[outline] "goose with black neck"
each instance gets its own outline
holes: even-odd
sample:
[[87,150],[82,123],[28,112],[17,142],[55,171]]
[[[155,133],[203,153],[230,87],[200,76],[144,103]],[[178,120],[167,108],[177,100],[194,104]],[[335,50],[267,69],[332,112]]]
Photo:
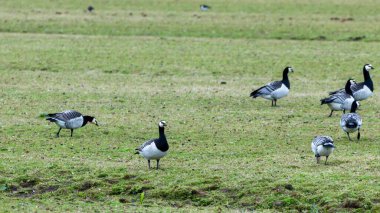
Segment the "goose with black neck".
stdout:
[[[363,72],[364,82],[353,84],[352,84],[350,88],[351,88],[353,95],[352,95],[355,100],[357,101],[361,101],[366,99],[373,95],[374,87],[373,82],[370,75],[370,71],[374,69],[374,67],[370,64],[365,64],[363,67]],[[330,92],[330,95],[338,93],[344,89],[341,89],[336,91]]]
[[352,97],[352,91],[350,88],[353,83],[354,85],[354,81],[350,78],[346,83],[345,87],[345,91],[333,94],[326,98],[319,100],[321,101],[321,105],[326,104],[328,105],[331,110],[329,117],[331,117],[334,111],[339,111],[343,110],[344,114],[346,110],[350,110],[351,108],[352,102],[356,100]]
[[264,86],[260,87],[260,88],[251,92],[250,97],[254,98],[261,97],[265,99],[273,101],[272,102],[272,106],[277,106],[277,100],[284,97],[288,95],[290,88],[290,82],[288,76],[289,72],[294,72],[294,69],[291,67],[286,67],[283,71],[283,77],[281,81],[276,81],[270,82]]
[[169,145],[166,138],[165,133],[165,131],[166,121],[161,120],[158,125],[159,129],[159,138],[152,139],[147,141],[140,146],[140,147],[136,148],[136,153],[134,154],[139,154],[145,158],[148,162],[148,166],[149,170],[151,168],[150,164],[150,160],[155,160],[157,161],[157,165],[156,169],[159,169],[159,163],[160,159],[166,155],[169,149]]
[[350,112],[351,113],[343,114],[340,121],[340,125],[344,132],[346,132],[347,135],[350,141],[351,141],[350,134],[351,133],[358,131],[357,138],[358,142],[359,141],[361,136],[360,133],[360,129],[362,125],[362,119],[359,114],[356,113],[356,112],[358,105],[357,101],[353,101],[351,109]]

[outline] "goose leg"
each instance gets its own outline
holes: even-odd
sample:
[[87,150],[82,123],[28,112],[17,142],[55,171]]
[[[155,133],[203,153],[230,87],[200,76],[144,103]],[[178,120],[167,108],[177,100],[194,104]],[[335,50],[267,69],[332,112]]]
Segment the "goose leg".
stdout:
[[358,133],[357,138],[359,142],[360,139],[360,129],[358,129]]
[[278,106],[276,104],[277,100],[275,98],[274,100],[274,106]]
[[331,112],[329,116],[327,117],[331,117],[333,113],[333,110],[331,110]]
[[71,130],[71,138],[73,135],[73,129],[69,129]]
[[148,168],[150,169],[151,168],[150,164],[150,160],[148,160]]
[[156,170],[160,169],[159,168],[159,160],[161,159],[157,159],[157,165]]
[[343,113],[344,115],[346,110],[344,108]]
[[348,132],[346,132],[350,141],[352,141]]
[[62,128],[60,127],[58,132],[56,133],[56,137],[59,137],[59,134]]
[[273,99],[272,102],[271,106],[273,107],[274,106]]
[[327,161],[329,156],[326,156],[325,165],[327,165]]
[[314,156],[316,157],[317,163],[318,165],[320,161],[320,156],[318,155]]

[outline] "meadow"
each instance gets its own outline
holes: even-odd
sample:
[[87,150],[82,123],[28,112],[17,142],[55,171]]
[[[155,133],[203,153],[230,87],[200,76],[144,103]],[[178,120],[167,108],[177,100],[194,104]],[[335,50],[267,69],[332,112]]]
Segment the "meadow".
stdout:
[[[289,1],[212,0],[208,1],[176,0],[87,1],[3,0],[0,7],[0,212],[122,212],[242,212],[247,211],[270,212],[380,212],[380,186],[379,111],[378,75],[380,52],[379,3],[371,0]],[[371,73],[375,88],[374,96],[362,102],[359,113],[363,119],[361,142],[349,141],[339,125],[341,111],[328,118],[329,108],[318,101],[331,91],[342,87],[350,76],[359,82],[363,81],[362,66],[370,62],[376,69]],[[158,136],[157,124],[159,120],[167,120],[166,132],[170,147],[168,155],[160,161],[161,170],[148,170],[147,161],[134,153],[134,149],[147,140]],[[55,137],[57,126],[44,120],[42,114],[62,111],[70,108],[97,118],[100,126],[90,125],[74,131],[72,139],[68,130],[62,130],[60,139]],[[287,66],[294,66],[295,72],[289,75],[291,87],[289,96],[277,102],[278,107],[271,107],[269,100],[249,98],[250,92],[270,81],[282,79],[282,70]],[[331,135],[337,147],[326,165],[317,163],[309,145],[315,135]],[[204,2],[212,6],[211,11],[201,12],[198,6]],[[85,11],[89,3],[96,8],[92,13]]]

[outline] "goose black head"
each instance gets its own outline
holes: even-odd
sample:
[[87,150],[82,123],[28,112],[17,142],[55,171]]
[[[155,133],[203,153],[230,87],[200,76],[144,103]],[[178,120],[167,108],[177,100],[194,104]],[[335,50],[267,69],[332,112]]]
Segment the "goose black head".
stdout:
[[166,121],[162,120],[161,120],[158,125],[159,125],[160,128],[164,128],[167,124],[166,125]]
[[370,64],[365,64],[364,66],[364,70],[368,71],[369,73],[369,71],[374,69],[374,67]]
[[351,79],[347,80],[345,87],[345,92],[350,95],[352,95],[351,85],[352,85],[356,84],[355,80],[354,80],[350,78]]
[[358,101],[353,101],[352,103],[350,112],[353,113],[355,113],[359,106],[360,105]]
[[98,125],[98,123],[95,117],[89,116],[84,116],[84,120],[87,122],[95,124],[97,127]]
[[291,67],[289,66],[285,68],[284,71],[285,72],[287,73],[294,72],[294,69]]

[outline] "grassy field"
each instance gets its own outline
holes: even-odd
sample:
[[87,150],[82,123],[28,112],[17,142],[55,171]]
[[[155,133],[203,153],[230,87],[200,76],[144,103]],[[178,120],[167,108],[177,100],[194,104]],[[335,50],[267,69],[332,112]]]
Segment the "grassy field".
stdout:
[[[63,211],[102,212],[121,211],[141,212],[250,211],[353,212],[380,211],[380,160],[379,137],[380,100],[378,94],[380,46],[380,28],[376,27],[380,18],[377,9],[380,3],[368,0],[299,1],[231,1],[223,0],[207,1],[213,10],[200,13],[198,6],[204,2],[187,0],[137,1],[90,1],[95,8],[95,13],[85,12],[89,2],[72,0],[60,1],[3,0],[0,9],[0,208],[0,212]],[[362,138],[360,142],[350,142],[339,126],[340,111],[328,119],[329,109],[318,102],[329,91],[342,87],[350,76],[363,82],[362,69],[364,63],[371,63],[375,68],[372,75],[375,86],[375,95],[362,103],[359,113],[363,118]],[[161,170],[148,170],[146,160],[134,154],[134,149],[146,140],[158,137],[157,122],[163,118],[168,125],[166,132],[170,146],[169,154],[160,161]],[[61,130],[61,138],[54,138],[58,127],[42,119],[40,114],[63,111],[67,109],[74,109],[97,118],[100,126],[89,125],[75,131],[71,139],[69,130]],[[289,64],[296,70],[290,75],[291,89],[289,96],[278,101],[278,107],[270,107],[270,102],[263,99],[249,99],[249,92],[272,80],[281,79],[282,71]],[[315,135],[332,135],[337,147],[327,165],[317,165],[309,145]]]

